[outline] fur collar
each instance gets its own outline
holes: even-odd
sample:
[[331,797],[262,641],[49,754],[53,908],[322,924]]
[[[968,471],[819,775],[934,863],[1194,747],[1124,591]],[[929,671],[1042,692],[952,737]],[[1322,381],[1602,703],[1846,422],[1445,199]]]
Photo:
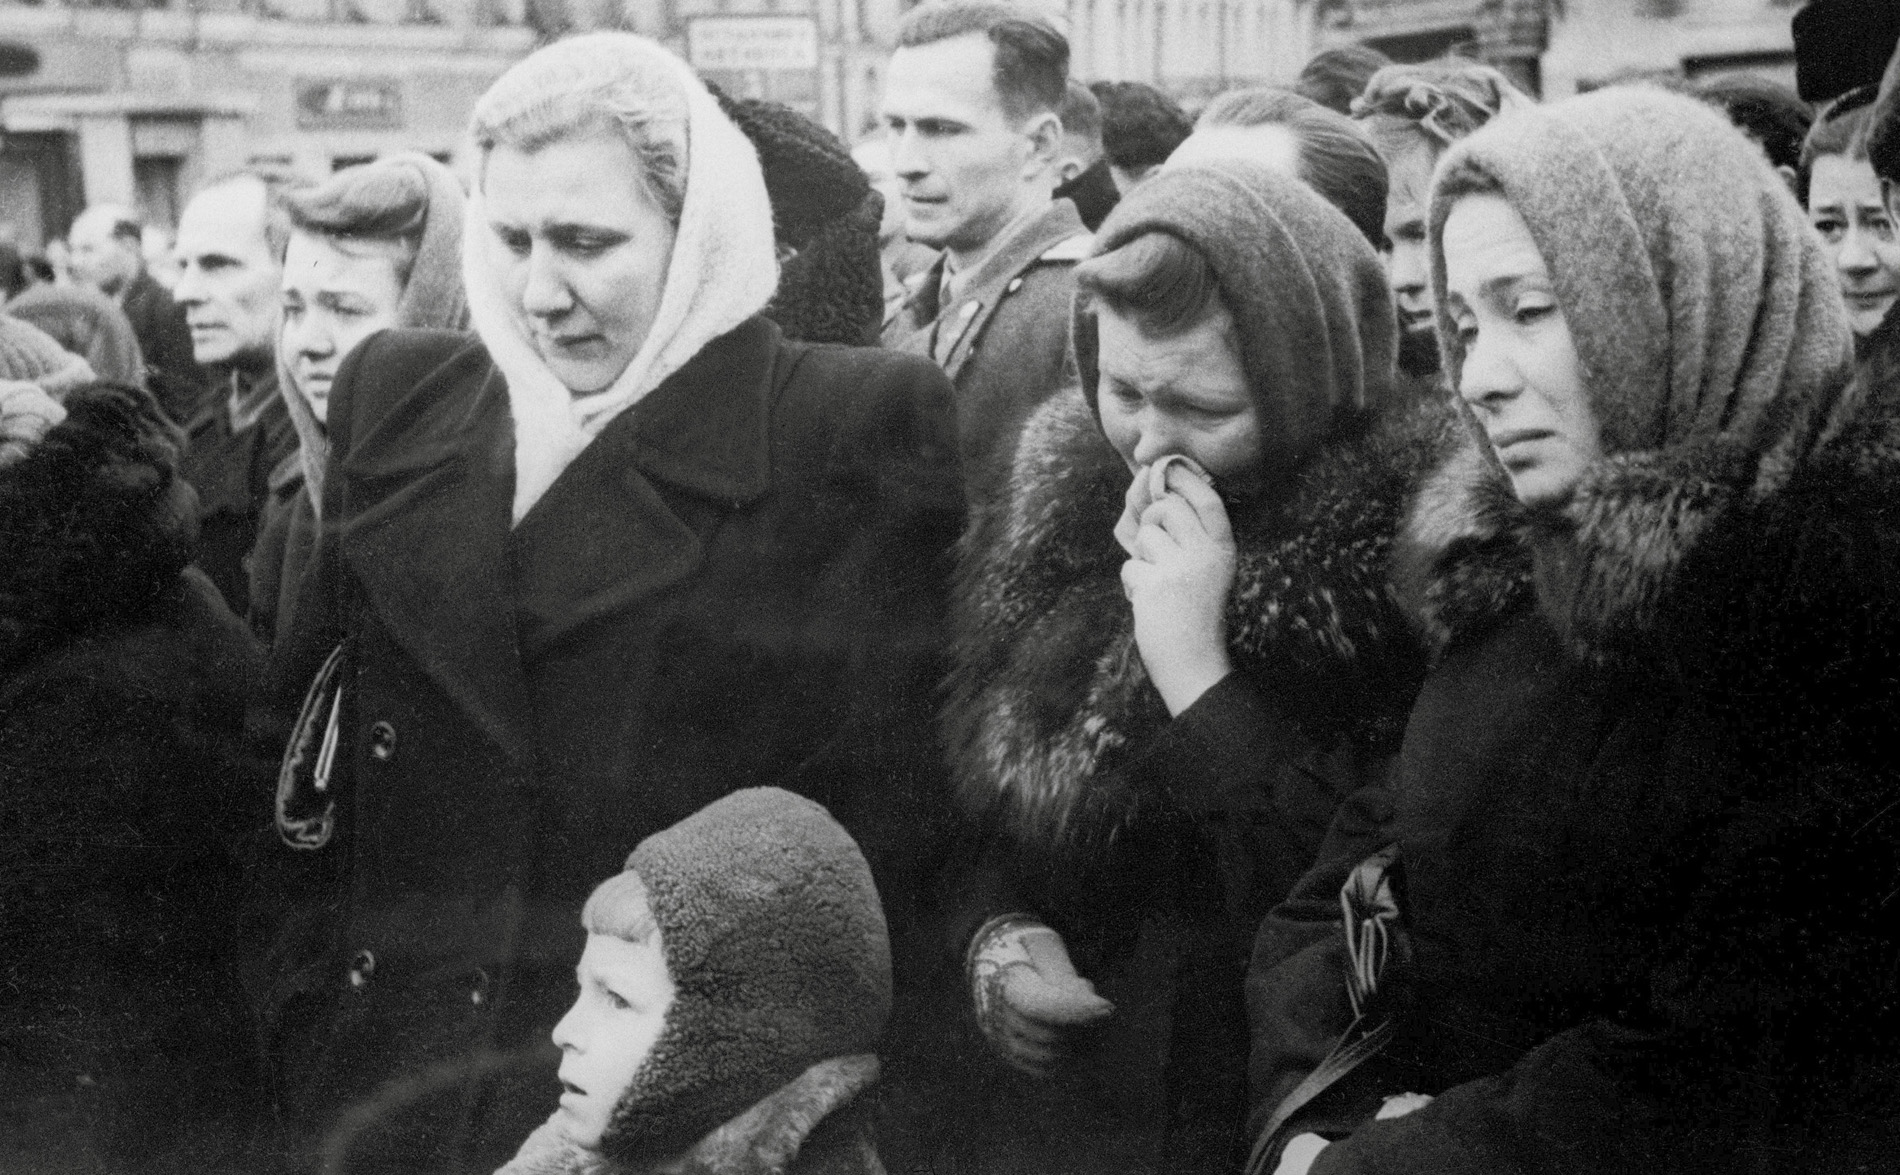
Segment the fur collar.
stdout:
[[1463,444],[1421,486],[1394,559],[1394,583],[1435,654],[1479,636],[1508,613],[1534,601],[1579,660],[1598,665],[1634,663],[1655,656],[1660,626],[1683,578],[1683,567],[1712,531],[1730,526],[1759,527],[1764,512],[1801,511],[1799,497],[1813,480],[1900,470],[1900,426],[1878,419],[1854,428],[1810,461],[1804,475],[1757,490],[1756,465],[1743,451],[1715,442],[1612,456],[1594,465],[1561,517],[1538,518],[1520,506],[1482,442],[1467,431]]
[[11,671],[26,661],[103,624],[138,619],[148,614],[187,564],[196,529],[196,499],[174,472],[180,437],[144,394],[111,385],[95,385],[74,392],[67,400],[68,417],[44,436],[25,457],[0,472],[0,671]]
[[875,1056],[867,1054],[823,1060],[705,1137],[684,1155],[656,1164],[627,1165],[571,1143],[558,1126],[558,1114],[531,1134],[516,1156],[495,1175],[775,1175],[792,1172],[832,1175],[882,1175],[882,1167],[866,1132],[854,1130],[850,1138],[833,1138],[822,1154],[806,1146],[820,1126],[851,1105],[877,1078],[880,1064]]
[[[1119,575],[1125,556],[1112,537],[1129,474],[1105,442],[1082,396],[1063,394],[1041,407],[1024,429],[1004,502],[971,526],[961,552],[955,608],[955,662],[944,719],[962,804],[974,815],[1001,813],[1029,843],[1078,845],[1112,838],[1159,796],[1146,795],[1122,768],[1169,720],[1140,660]],[[1234,509],[1240,560],[1228,615],[1229,643],[1237,666],[1308,736],[1321,743],[1396,736],[1407,703],[1385,697],[1394,677],[1415,681],[1416,646],[1388,588],[1386,560],[1409,486],[1447,445],[1451,414],[1435,404],[1406,411],[1372,434],[1334,444],[1313,459],[1281,496]]]

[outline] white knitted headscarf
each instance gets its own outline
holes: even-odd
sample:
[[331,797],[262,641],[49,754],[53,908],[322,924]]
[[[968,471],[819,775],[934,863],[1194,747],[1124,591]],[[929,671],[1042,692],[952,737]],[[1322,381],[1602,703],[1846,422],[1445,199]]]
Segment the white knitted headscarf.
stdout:
[[771,207],[755,150],[686,65],[652,40],[626,33],[604,32],[575,37],[543,48],[506,72],[475,107],[475,125],[504,125],[516,114],[605,94],[631,79],[670,88],[685,101],[684,200],[657,314],[647,338],[622,373],[603,391],[576,397],[540,359],[503,289],[492,253],[498,246],[485,214],[479,174],[469,205],[463,252],[464,277],[472,323],[506,382],[515,429],[514,521],[518,523],[564,470],[611,421],[662,383],[711,342],[762,310],[775,292],[778,276]]

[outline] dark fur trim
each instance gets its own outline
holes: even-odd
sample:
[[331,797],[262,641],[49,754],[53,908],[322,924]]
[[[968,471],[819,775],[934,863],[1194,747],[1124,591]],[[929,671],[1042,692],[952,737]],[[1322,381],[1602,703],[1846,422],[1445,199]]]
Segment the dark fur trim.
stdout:
[[1797,501],[1816,478],[1889,476],[1900,467],[1900,429],[1882,419],[1853,428],[1791,477],[1759,492],[1758,465],[1746,453],[1715,443],[1615,455],[1592,467],[1561,518],[1537,520],[1516,501],[1503,475],[1473,435],[1425,482],[1411,509],[1394,572],[1401,595],[1435,653],[1480,634],[1493,622],[1534,595],[1575,656],[1595,665],[1639,661],[1657,654],[1656,634],[1673,604],[1686,562],[1711,531],[1743,524],[1793,490]]
[[[1112,537],[1129,474],[1106,443],[1081,396],[1063,395],[1038,410],[1022,433],[1006,501],[971,527],[960,560],[955,619],[956,657],[944,723],[963,806],[976,815],[1001,810],[1011,829],[1031,843],[1079,847],[1112,839],[1156,798],[1118,768],[1169,719],[1142,666],[1119,576],[1124,556]],[[1377,431],[1328,446],[1279,494],[1255,503],[1229,503],[1241,556],[1227,621],[1234,662],[1314,739],[1373,738],[1402,721],[1404,705],[1379,696],[1395,668],[1416,657],[1416,647],[1387,584],[1387,556],[1411,483],[1448,445],[1449,412],[1435,405],[1405,413]]]
[[74,391],[64,402],[69,414],[21,460],[0,470],[0,667],[6,671],[99,624],[141,617],[187,564],[195,533],[195,504],[174,472],[181,439],[145,392],[110,384],[94,384]]
[[1527,520],[1502,475],[1476,440],[1466,435],[1451,455],[1420,484],[1393,556],[1393,582],[1399,597],[1416,622],[1429,648],[1438,655],[1460,637],[1476,634],[1517,605],[1532,588]]
[[[866,1103],[863,1093],[878,1079],[879,1063],[875,1056],[864,1054],[823,1060],[715,1130],[682,1155],[657,1162],[633,1164],[611,1160],[569,1142],[554,1118],[536,1130],[497,1175],[779,1175],[790,1172],[830,1175],[877,1175],[883,1171],[863,1120],[853,1119],[852,1111]],[[849,1136],[827,1137],[821,1149],[815,1140],[828,1126]]]

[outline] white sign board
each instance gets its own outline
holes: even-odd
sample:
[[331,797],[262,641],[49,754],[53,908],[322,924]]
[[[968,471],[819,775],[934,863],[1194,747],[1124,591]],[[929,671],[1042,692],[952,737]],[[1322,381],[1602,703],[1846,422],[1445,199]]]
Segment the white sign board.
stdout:
[[808,70],[817,68],[819,61],[817,26],[814,18],[802,16],[693,17],[688,24],[688,57],[695,70]]

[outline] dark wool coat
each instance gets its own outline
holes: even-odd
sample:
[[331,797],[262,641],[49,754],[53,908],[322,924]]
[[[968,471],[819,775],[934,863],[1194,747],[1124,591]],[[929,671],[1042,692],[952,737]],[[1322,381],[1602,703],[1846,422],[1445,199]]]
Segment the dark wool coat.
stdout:
[[1013,1095],[1056,1118],[1037,1129],[1059,1139],[1068,1170],[1127,1169],[1105,1149],[1165,1125],[1172,1136],[1169,1170],[1231,1170],[1244,1109],[1242,981],[1252,929],[1304,870],[1341,797],[1381,780],[1425,661],[1386,585],[1385,562],[1408,486],[1442,445],[1447,412],[1421,408],[1366,435],[1328,445],[1273,501],[1230,504],[1241,559],[1227,619],[1235,672],[1172,721],[1143,669],[1119,575],[1126,556],[1112,536],[1129,476],[1079,394],[1048,403],[1026,427],[1008,503],[970,533],[960,566],[955,616],[956,663],[945,721],[961,805],[976,829],[977,861],[964,880],[953,946],[961,952],[986,918],[1019,911],[1044,919],[1064,937],[1081,973],[1119,1007],[1105,1038],[1062,1090],[1024,1086]]
[[[1417,700],[1387,810],[1355,809],[1337,826],[1344,845],[1397,842],[1404,948],[1394,948],[1379,998],[1397,1027],[1388,1047],[1294,1117],[1284,1133],[1352,1134],[1321,1152],[1312,1172],[1432,1172],[1868,1171],[1889,1169],[1900,1140],[1894,1087],[1900,943],[1890,899],[1900,890],[1900,781],[1889,753],[1900,697],[1900,430],[1867,425],[1806,463],[1780,491],[1758,500],[1718,444],[1610,458],[1586,486],[1564,575],[1534,583],[1531,550],[1541,541],[1487,461],[1470,449],[1429,483],[1409,527],[1406,581],[1441,660]],[[1249,982],[1256,1130],[1347,1023],[1338,888],[1352,854],[1315,871],[1261,929]],[[1436,1095],[1428,1107],[1368,1125],[1382,1098],[1404,1091]]]
[[[203,406],[185,426],[187,445],[179,471],[199,494],[197,562],[236,614],[243,616],[249,612],[250,559],[270,490],[272,472],[297,450],[297,437],[281,397],[274,372],[251,379],[234,374],[208,391]],[[241,386],[240,417],[233,417],[231,389]]]
[[294,625],[293,614],[309,559],[315,547],[319,523],[309,493],[300,453],[292,453],[273,470],[268,481],[268,495],[259,517],[256,540],[248,560],[249,621],[254,633],[269,648]]
[[[332,401],[324,528],[292,634],[274,654],[274,693],[294,710],[304,684],[337,640],[348,642],[332,834],[320,849],[278,853],[280,874],[325,894],[325,869],[339,876],[334,922],[308,896],[290,895],[303,918],[279,921],[273,956],[261,964],[290,1106],[314,1130],[388,1080],[543,1040],[571,999],[582,900],[645,837],[739,787],[773,783],[822,802],[856,838],[871,863],[895,939],[916,933],[915,901],[943,825],[944,789],[929,720],[941,657],[949,551],[962,516],[945,380],[928,364],[880,352],[786,343],[771,323],[754,318],[712,344],[604,430],[512,530],[512,426],[504,382],[475,338],[435,331],[378,334],[345,361]],[[448,1123],[432,1169],[494,1168],[550,1109],[553,1064],[518,1099],[460,1105],[467,1121]],[[291,797],[293,811],[329,803],[320,795]]]
[[233,855],[247,807],[247,781],[235,768],[245,703],[261,671],[261,655],[203,575],[189,568],[191,494],[173,474],[176,440],[145,393],[95,384],[68,395],[68,415],[21,461],[0,470],[0,814],[0,1169],[212,1171],[239,1169],[258,1081],[252,1031],[228,956],[231,931],[224,918],[238,897]]

